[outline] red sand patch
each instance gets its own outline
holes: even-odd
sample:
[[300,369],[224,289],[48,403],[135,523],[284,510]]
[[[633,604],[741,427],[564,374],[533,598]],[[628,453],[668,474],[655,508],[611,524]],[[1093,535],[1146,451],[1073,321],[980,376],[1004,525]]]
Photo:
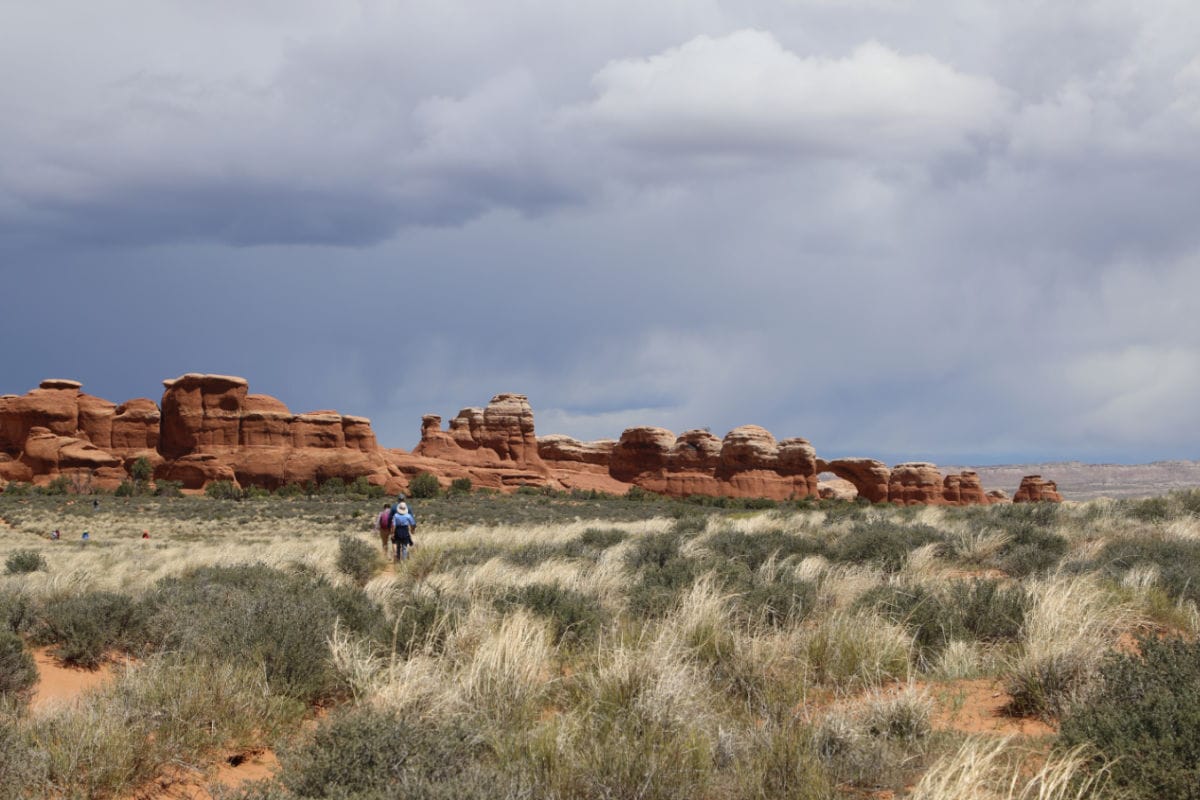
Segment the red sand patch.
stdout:
[[257,748],[251,750],[231,753],[215,767],[215,773],[202,774],[193,770],[179,770],[161,777],[151,786],[145,787],[131,795],[127,800],[213,800],[209,788],[216,786],[226,789],[235,788],[245,783],[270,778],[275,774],[279,767],[278,759],[269,748]]
[[49,652],[48,648],[36,648],[33,652],[39,675],[30,706],[34,712],[40,712],[71,703],[83,693],[101,686],[111,679],[113,670],[111,665],[105,664],[94,670],[65,666]]
[[1054,728],[1041,720],[1008,716],[1002,711],[1011,699],[997,679],[985,678],[924,686],[936,703],[932,723],[935,729],[959,731],[965,733],[993,733],[1003,735],[1034,737],[1052,735],[1056,732]]

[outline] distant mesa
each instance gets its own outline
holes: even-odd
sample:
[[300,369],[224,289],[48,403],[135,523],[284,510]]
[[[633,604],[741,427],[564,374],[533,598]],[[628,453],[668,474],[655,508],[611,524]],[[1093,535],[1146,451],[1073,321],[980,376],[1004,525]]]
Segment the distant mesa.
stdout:
[[[910,462],[892,466],[871,458],[821,459],[810,442],[799,437],[779,439],[755,424],[736,427],[721,438],[699,428],[676,434],[664,428],[643,426],[626,429],[619,438],[584,442],[562,435],[536,436],[532,409],[525,394],[496,394],[486,406],[462,408],[444,428],[440,415],[422,417],[420,442],[412,452],[380,447],[368,419],[325,409],[296,414],[275,397],[250,393],[247,379],[232,376],[189,373],[165,381],[160,402],[141,397],[118,404],[84,393],[78,381],[51,378],[24,395],[0,395],[0,484],[16,480],[44,485],[63,474],[102,489],[116,489],[139,457],[150,461],[156,479],[182,482],[184,489],[199,490],[215,480],[272,489],[288,484],[321,483],[336,478],[349,482],[362,477],[392,493],[405,490],[413,475],[430,471],[445,485],[458,478],[469,478],[474,486],[508,491],[527,485],[625,494],[632,486],[674,497],[699,495],[780,500],[837,497],[907,505],[974,505],[1010,501],[1002,490],[985,491],[976,472],[966,471],[943,475],[933,463]],[[1011,502],[1061,502],[1055,482],[1027,475]]]

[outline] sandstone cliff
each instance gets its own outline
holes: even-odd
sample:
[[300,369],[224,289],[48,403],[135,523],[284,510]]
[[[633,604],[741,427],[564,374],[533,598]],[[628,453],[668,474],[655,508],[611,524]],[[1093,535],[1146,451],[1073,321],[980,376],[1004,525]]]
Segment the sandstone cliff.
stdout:
[[[469,478],[474,486],[508,490],[527,485],[624,493],[632,486],[672,496],[702,495],[783,499],[820,498],[822,473],[836,475],[837,491],[825,484],[825,494],[901,504],[965,505],[1007,501],[1002,491],[985,492],[976,473],[965,471],[943,476],[934,464],[913,461],[892,467],[870,458],[820,459],[809,441],[796,437],[778,440],[766,429],[753,425],[738,426],[721,438],[702,428],[678,434],[658,427],[632,427],[615,440],[581,442],[561,434],[537,438],[532,408],[524,394],[496,394],[485,407],[464,407],[443,429],[441,416],[427,415],[422,420],[420,442],[411,453],[379,446],[368,419],[327,410],[296,414],[275,397],[249,393],[248,381],[239,377],[190,373],[165,381],[160,403],[141,397],[119,405],[84,393],[79,382],[52,378],[26,394],[0,396],[0,482],[16,480],[45,483],[61,475],[84,478],[95,486],[112,489],[126,478],[135,459],[148,458],[158,479],[176,480],[194,491],[217,479],[272,489],[286,484],[362,478],[391,492],[404,490],[412,476],[426,470],[446,485],[456,478]],[[1029,475],[1014,496],[1014,502],[1060,500],[1053,483]]]

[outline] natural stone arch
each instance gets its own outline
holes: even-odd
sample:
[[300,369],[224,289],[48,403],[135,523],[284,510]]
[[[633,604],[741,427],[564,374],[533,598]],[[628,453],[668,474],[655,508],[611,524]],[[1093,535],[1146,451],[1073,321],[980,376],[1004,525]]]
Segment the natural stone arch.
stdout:
[[875,459],[863,458],[844,458],[827,461],[818,459],[817,468],[819,473],[831,473],[852,483],[858,491],[858,496],[873,502],[886,502],[889,498],[888,488],[892,470],[885,464]]

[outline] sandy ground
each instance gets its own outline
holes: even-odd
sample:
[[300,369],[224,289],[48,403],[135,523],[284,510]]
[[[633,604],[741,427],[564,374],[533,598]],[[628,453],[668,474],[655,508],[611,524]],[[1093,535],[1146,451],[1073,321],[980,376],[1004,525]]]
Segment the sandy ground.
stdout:
[[1005,715],[1003,709],[1011,699],[997,679],[985,678],[924,686],[936,702],[932,724],[935,729],[959,731],[965,734],[991,733],[1007,736],[1039,737],[1056,734],[1055,729],[1041,720],[1026,718],[1017,718]]
[[[279,765],[275,754],[265,747],[252,750],[227,754],[207,775],[191,770],[178,770],[162,776],[152,784],[132,794],[127,800],[212,800],[208,787],[215,784],[225,787],[234,787],[248,781],[270,778],[277,770]],[[113,677],[113,664],[104,664],[94,671],[64,665],[50,653],[48,648],[37,648],[33,652],[39,676],[30,705],[33,714],[47,713],[55,708],[71,703],[88,691],[101,687]]]

